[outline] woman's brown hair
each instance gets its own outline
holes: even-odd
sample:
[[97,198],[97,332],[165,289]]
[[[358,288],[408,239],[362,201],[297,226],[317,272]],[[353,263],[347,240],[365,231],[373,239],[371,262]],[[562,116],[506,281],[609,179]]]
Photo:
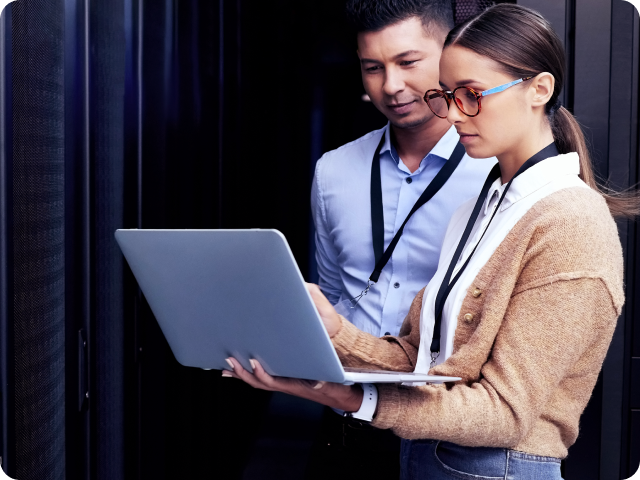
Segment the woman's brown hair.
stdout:
[[492,59],[500,65],[505,73],[516,78],[523,78],[537,75],[543,72],[551,73],[555,79],[554,91],[545,109],[556,145],[560,153],[578,152],[580,162],[580,178],[593,189],[599,192],[605,198],[613,217],[633,217],[640,214],[640,197],[635,191],[617,192],[598,184],[595,177],[588,148],[580,125],[571,113],[559,104],[559,95],[563,87],[565,75],[565,53],[561,42],[549,23],[537,11],[514,4],[498,4],[457,26],[448,35],[443,48],[454,45],[466,48],[478,54]]

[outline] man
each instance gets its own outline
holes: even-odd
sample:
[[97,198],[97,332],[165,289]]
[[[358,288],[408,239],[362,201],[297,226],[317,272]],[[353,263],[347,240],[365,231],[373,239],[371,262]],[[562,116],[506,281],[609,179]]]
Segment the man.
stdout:
[[[316,231],[317,262],[320,288],[333,304],[356,297],[365,290],[382,247],[374,254],[372,207],[372,162],[379,162],[382,215],[377,215],[387,248],[421,194],[451,158],[459,140],[455,128],[432,113],[422,98],[428,89],[439,88],[439,60],[445,37],[453,25],[450,0],[348,0],[347,13],[357,32],[358,51],[364,88],[371,101],[388,119],[387,126],[326,154],[317,163],[312,190],[312,208]],[[403,234],[378,280],[359,301],[348,318],[359,328],[376,336],[397,335],[414,297],[429,281],[436,271],[442,243],[450,217],[461,204],[478,194],[496,159],[472,159],[465,154],[447,181],[429,201],[417,210],[404,227]],[[315,447],[309,469],[311,477],[322,478],[321,466],[325,464],[332,478],[365,478],[369,473],[376,478],[397,478],[399,470],[399,440],[389,432],[377,431],[365,425],[344,424],[341,417],[330,411],[325,414],[320,438]]]

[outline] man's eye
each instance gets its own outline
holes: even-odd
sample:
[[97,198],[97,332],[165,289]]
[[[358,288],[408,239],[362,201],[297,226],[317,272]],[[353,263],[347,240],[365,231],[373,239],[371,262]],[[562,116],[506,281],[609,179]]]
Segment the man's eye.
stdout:
[[402,61],[401,64],[402,66],[406,66],[411,65],[417,62],[417,60],[404,60],[406,61]]
[[383,67],[379,66],[371,66],[373,67],[369,67],[365,68],[365,71],[370,72],[374,72],[381,69]]

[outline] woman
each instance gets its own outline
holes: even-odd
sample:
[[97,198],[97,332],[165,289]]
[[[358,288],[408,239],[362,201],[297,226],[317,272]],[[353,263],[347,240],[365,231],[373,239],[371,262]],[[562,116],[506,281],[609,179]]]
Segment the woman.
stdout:
[[402,478],[454,479],[467,478],[560,479],[560,461],[577,438],[579,418],[592,392],[623,303],[622,252],[613,216],[638,214],[636,197],[605,193],[596,185],[584,137],[574,117],[557,102],[564,80],[565,61],[562,45],[548,23],[537,12],[515,5],[501,3],[454,29],[447,38],[440,63],[441,90],[429,90],[424,97],[433,112],[456,126],[469,156],[476,158],[498,157],[499,165],[490,175],[478,199],[463,205],[452,218],[444,242],[438,270],[429,285],[416,296],[399,337],[376,338],[359,330],[339,316],[314,285],[309,288],[342,362],[348,366],[409,371],[463,377],[453,385],[409,387],[379,384],[376,391],[348,386],[269,377],[256,361],[251,375],[233,359],[228,360],[233,370],[222,374],[242,379],[255,387],[292,393],[353,413],[375,402],[374,427],[391,428],[402,440]]

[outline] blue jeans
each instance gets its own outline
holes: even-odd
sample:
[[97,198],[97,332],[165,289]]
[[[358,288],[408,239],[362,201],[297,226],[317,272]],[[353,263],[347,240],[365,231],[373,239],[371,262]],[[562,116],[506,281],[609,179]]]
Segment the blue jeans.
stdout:
[[430,440],[403,440],[401,450],[401,480],[546,480],[561,480],[560,467],[560,459],[527,454],[503,448],[475,447],[464,447],[449,442]]

